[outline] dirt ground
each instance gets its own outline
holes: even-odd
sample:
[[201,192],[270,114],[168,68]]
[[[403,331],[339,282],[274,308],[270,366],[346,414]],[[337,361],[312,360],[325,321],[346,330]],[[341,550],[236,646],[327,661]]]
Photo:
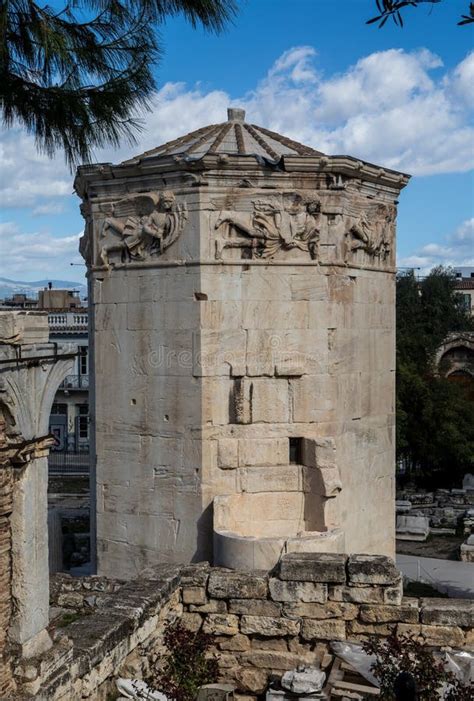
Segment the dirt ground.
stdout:
[[450,560],[459,560],[459,547],[464,542],[465,538],[459,535],[449,536],[438,536],[429,536],[425,542],[407,541],[396,540],[396,552],[400,554],[443,559]]

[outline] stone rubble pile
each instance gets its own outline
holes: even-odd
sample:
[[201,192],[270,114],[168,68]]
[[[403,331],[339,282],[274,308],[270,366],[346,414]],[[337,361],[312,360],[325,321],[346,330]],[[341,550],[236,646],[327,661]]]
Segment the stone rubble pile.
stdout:
[[[434,492],[415,492],[407,490],[397,493],[396,509],[397,517],[396,535],[397,539],[414,540],[426,540],[429,534],[454,535],[461,526],[468,536],[471,532],[471,528],[474,523],[474,488],[465,481],[467,485],[461,489],[455,489],[449,490],[439,489]],[[407,521],[407,517],[414,520]]]

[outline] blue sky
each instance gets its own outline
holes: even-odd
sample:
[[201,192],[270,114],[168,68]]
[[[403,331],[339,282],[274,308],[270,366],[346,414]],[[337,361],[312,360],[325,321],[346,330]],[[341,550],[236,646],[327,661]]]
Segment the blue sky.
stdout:
[[[446,0],[433,8],[407,9],[403,31],[389,23],[381,30],[364,24],[374,13],[374,0],[241,0],[239,13],[233,24],[220,36],[193,29],[180,18],[167,21],[161,31],[165,52],[157,71],[158,89],[151,113],[144,116],[146,128],[137,147],[96,153],[97,161],[117,161],[208,123],[225,121],[227,104],[246,107],[248,121],[274,129],[329,153],[346,153],[411,173],[415,175],[401,196],[398,223],[398,264],[419,266],[425,269],[439,263],[474,265],[474,128],[472,122],[474,103],[474,29],[455,26],[458,18],[468,5],[467,0]],[[83,268],[68,265],[79,260],[76,243],[82,227],[77,198],[72,195],[72,178],[60,155],[52,161],[36,153],[33,140],[18,128],[3,133],[0,145],[0,199],[3,217],[0,224],[1,276],[27,280],[49,277],[82,280]]]

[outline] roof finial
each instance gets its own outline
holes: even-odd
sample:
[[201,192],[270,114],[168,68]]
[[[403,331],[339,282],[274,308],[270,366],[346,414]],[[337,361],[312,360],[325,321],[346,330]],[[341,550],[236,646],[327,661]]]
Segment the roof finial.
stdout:
[[240,108],[228,108],[227,112],[228,116],[228,121],[232,121],[243,122],[245,121],[245,110],[244,110]]

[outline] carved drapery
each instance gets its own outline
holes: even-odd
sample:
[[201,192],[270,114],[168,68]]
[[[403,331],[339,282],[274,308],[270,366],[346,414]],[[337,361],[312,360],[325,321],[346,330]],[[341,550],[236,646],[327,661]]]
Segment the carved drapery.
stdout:
[[215,226],[220,235],[216,238],[216,259],[222,259],[222,253],[225,248],[249,249],[251,258],[271,258],[280,252],[296,249],[308,254],[311,259],[317,260],[319,256],[319,240],[320,236],[321,206],[319,199],[305,200],[303,196],[293,192],[290,196],[283,196],[281,203],[277,198],[253,201],[253,211],[245,212],[226,210],[220,210]]
[[[174,192],[164,191],[160,193],[149,193],[128,195],[113,205],[109,216],[105,217],[100,235],[99,246],[100,262],[107,267],[112,267],[117,260],[123,262],[142,261],[161,254],[174,243],[183,231],[187,218],[186,204],[177,204]],[[81,252],[86,260],[90,257],[87,237],[82,243]]]
[[391,254],[396,215],[396,209],[394,205],[381,203],[372,205],[352,219],[352,223],[347,233],[346,258],[347,264],[353,258],[357,251],[361,250],[368,254],[372,259],[377,259],[383,263]]

